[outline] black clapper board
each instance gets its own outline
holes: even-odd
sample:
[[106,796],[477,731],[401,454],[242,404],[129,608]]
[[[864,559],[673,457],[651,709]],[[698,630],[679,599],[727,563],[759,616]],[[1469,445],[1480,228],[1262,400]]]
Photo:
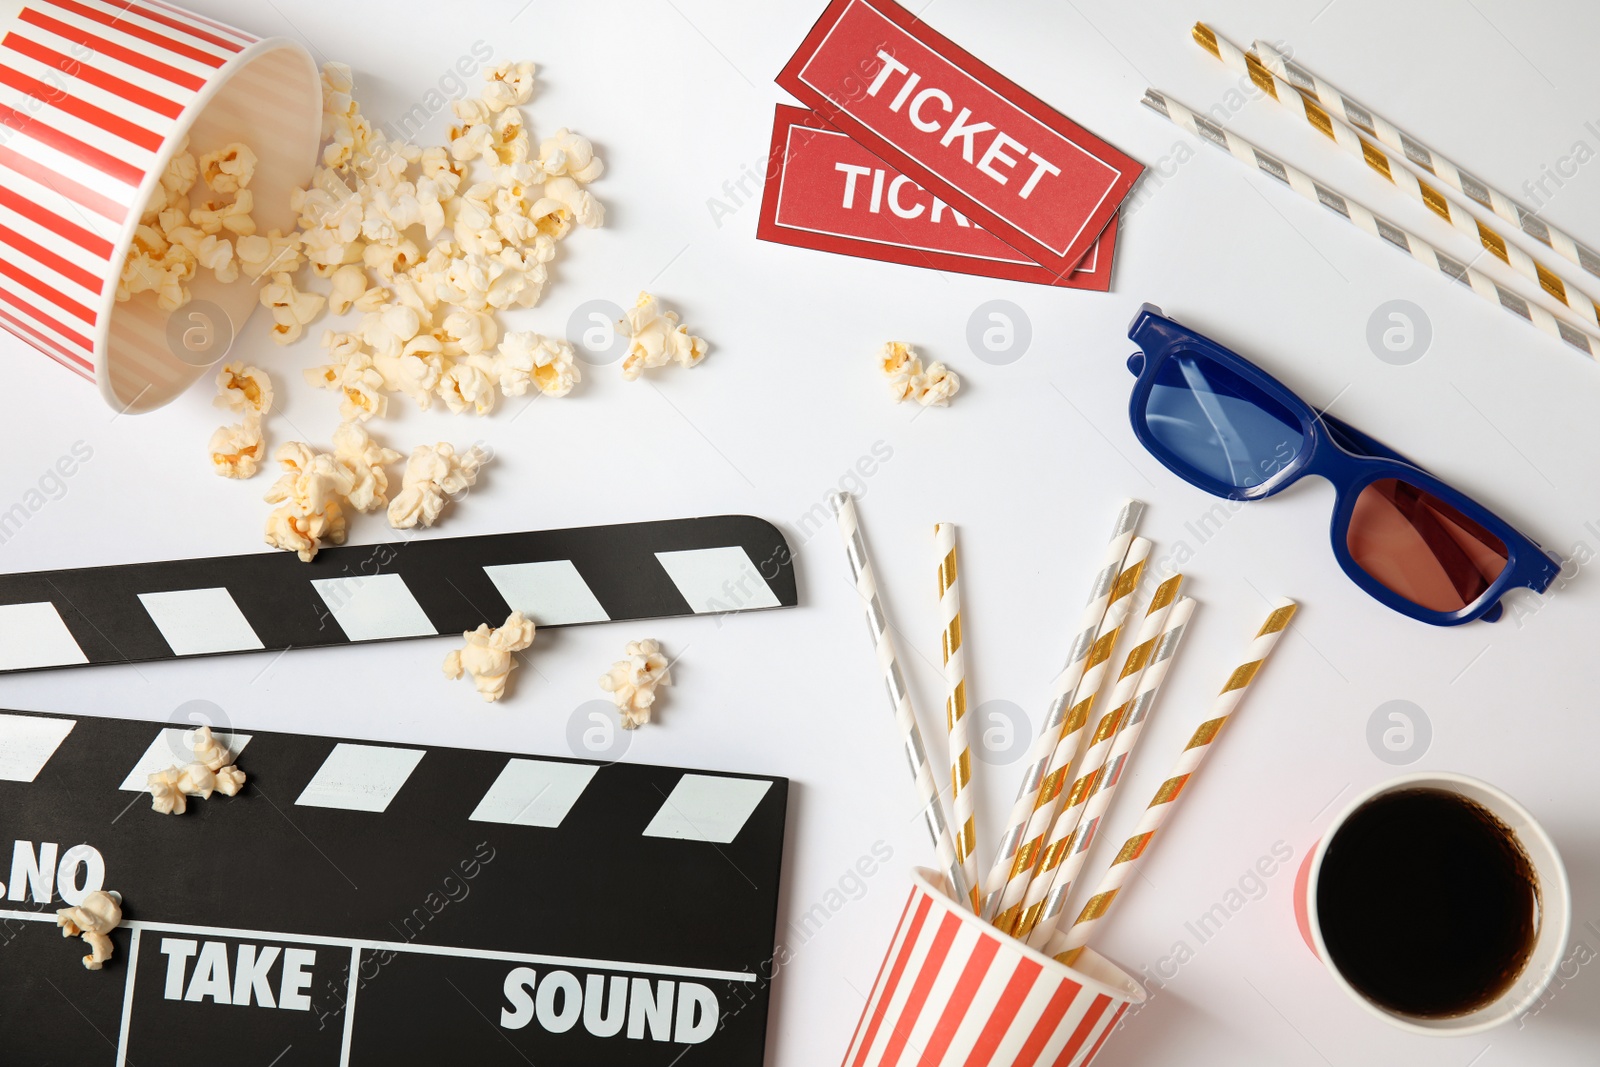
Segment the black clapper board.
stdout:
[[[237,797],[192,798],[184,815],[158,815],[138,787],[150,769],[188,758],[182,728],[129,720],[0,714],[0,1064],[145,1067],[236,1056],[263,1065],[533,1064],[567,1067],[754,1067],[763,1063],[787,796],[787,779],[231,729],[247,784]],[[115,954],[100,972],[83,968],[84,942],[63,940],[53,914],[96,886],[122,893],[125,924],[114,932]]]

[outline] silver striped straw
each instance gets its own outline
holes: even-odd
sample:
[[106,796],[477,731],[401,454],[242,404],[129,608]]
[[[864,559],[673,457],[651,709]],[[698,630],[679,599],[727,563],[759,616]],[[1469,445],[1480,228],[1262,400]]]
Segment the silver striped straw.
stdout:
[[967,906],[972,894],[954,844],[935,778],[928,763],[926,749],[896,652],[887,617],[881,602],[871,562],[865,546],[851,495],[835,492],[828,499],[835,512],[857,593],[862,600],[878,660],[913,777],[924,821],[937,853],[940,870],[946,871],[953,896]]
[[1070,786],[1065,789],[1049,827],[1036,869],[1024,895],[1023,908],[1012,934],[1025,940],[1042,915],[1050,895],[1060,879],[1076,876],[1062,866],[1071,862],[1073,846],[1091,796],[1099,788],[1115,745],[1121,733],[1147,665],[1156,648],[1182,582],[1182,574],[1175,574],[1157,587],[1114,686],[1094,730],[1080,738],[1081,758]]
[[1251,45],[1266,66],[1327,109],[1341,111],[1350,124],[1404,155],[1412,165],[1430,173],[1578,266],[1600,279],[1600,255],[1506,194],[1490,186],[1320,78],[1281,54],[1267,42],[1257,40]]
[[1041,949],[1051,940],[1082,868],[1143,729],[1195,605],[1195,601],[1185,596],[1174,604],[1164,623],[1164,628],[1154,652],[1139,681],[1136,695],[1116,736],[1106,767],[1087,803],[1078,828],[1071,840],[1069,854],[1061,864],[1045,899],[1043,914],[1028,937],[1028,945]]
[[1112,588],[1132,540],[1145,504],[1132,499],[1124,501],[1118,510],[1111,537],[1091,585],[1091,589],[1063,668],[1053,683],[1049,712],[1026,756],[1025,768],[1013,808],[1007,818],[998,853],[983,886],[981,915],[990,921],[995,916],[1018,848],[1030,820],[1042,780],[1065,727],[1074,692],[1080,679],[1108,604]]
[[1307,123],[1342,149],[1360,159],[1409,198],[1428,207],[1436,215],[1481,244],[1483,248],[1573,312],[1590,329],[1600,328],[1600,309],[1581,283],[1546,265],[1473,214],[1464,201],[1466,195],[1436,187],[1419,176],[1401,153],[1387,151],[1308,95],[1298,92],[1293,84],[1205,24],[1197,23],[1192,31],[1195,40],[1230,69],[1248,76],[1264,94],[1305,119]]
[[1442,251],[1423,238],[1309,176],[1165,94],[1148,88],[1141,103],[1202,139],[1222,148],[1241,162],[1275,178],[1306,199],[1317,202],[1363,230],[1405,252],[1419,262],[1462,283],[1483,297],[1593,358],[1600,358],[1600,334],[1558,317],[1544,307],[1503,286],[1484,273]]
[[1042,855],[1044,840],[1058,807],[1071,765],[1076,760],[1088,731],[1089,719],[1121,632],[1128,620],[1152,544],[1147,538],[1134,537],[1112,590],[1108,605],[1071,702],[1061,736],[1051,756],[1032,809],[992,923],[1003,932],[1012,933],[1021,914],[1023,900]]

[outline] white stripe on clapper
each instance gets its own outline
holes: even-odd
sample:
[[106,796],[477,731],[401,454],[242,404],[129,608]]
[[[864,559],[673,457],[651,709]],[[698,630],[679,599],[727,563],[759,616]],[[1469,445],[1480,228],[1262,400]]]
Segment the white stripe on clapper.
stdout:
[[512,564],[485,566],[483,570],[512,610],[520,611],[539,625],[561,625],[608,621],[610,617],[571,560],[551,560]]
[[643,836],[669,838],[727,844],[733,841],[771,787],[770,781],[691,774],[684,774],[644,831]]
[[197,655],[263,649],[263,644],[225,587],[139,593],[138,598],[174,653],[179,656]]
[[0,605],[0,670],[14,670],[88,663],[88,659],[75,640],[52,602],[43,602]]
[[0,781],[32,782],[75,726],[76,720],[61,718],[0,714]]
[[131,1010],[134,992],[138,958],[141,942],[141,929],[135,928],[132,933],[128,957],[124,964],[127,971],[118,1041],[116,1067],[125,1067],[126,1063],[128,1039],[131,1022]]
[[508,762],[470,816],[468,820],[549,828],[559,827],[590,783],[599,769],[596,765],[514,758]]
[[656,558],[696,614],[724,613],[729,611],[780,607],[780,602],[741,546],[727,546],[713,548],[655,553]]
[[426,753],[423,749],[338,743],[296,800],[295,805],[383,813]]
[[[124,920],[122,927],[136,930],[207,937],[357,948],[372,952],[389,952],[534,964],[651,975],[670,975],[754,983],[758,976],[752,972],[733,971],[474,948],[462,948],[362,939],[161,922],[150,920]],[[54,911],[35,912],[0,910],[0,919],[57,923]]]
[[353,1034],[353,1019],[359,985],[358,978],[361,946],[352,947],[350,969],[347,981],[347,998],[342,1039],[340,1067],[348,1067]]
[[312,585],[350,641],[370,641],[434,635],[439,633],[399,574],[380,574],[311,580]]

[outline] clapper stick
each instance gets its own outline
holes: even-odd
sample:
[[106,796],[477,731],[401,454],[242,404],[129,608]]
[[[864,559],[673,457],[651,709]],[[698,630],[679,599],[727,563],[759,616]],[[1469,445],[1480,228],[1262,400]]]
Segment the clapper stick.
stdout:
[[497,625],[513,610],[521,610],[542,627],[794,607],[798,596],[790,550],[782,533],[761,518],[726,516],[441,539],[324,549],[311,564],[282,552],[0,575],[0,672],[95,664],[132,663],[225,653],[336,645],[460,633],[486,622]]

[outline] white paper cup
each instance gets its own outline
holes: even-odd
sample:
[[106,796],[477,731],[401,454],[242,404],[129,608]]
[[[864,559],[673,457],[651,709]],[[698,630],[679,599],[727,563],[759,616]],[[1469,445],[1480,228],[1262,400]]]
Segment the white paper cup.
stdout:
[[[1571,895],[1565,868],[1554,844],[1530,813],[1502,790],[1477,779],[1447,772],[1422,772],[1396,778],[1373,787],[1355,797],[1334,818],[1298,871],[1294,897],[1300,933],[1342,990],[1372,1014],[1404,1030],[1436,1036],[1461,1036],[1479,1033],[1507,1022],[1532,1006],[1549,985],[1564,954],[1571,923]],[[1322,863],[1330,842],[1349,817],[1375,798],[1400,790],[1430,788],[1461,795],[1483,806],[1514,833],[1531,863],[1539,890],[1540,922],[1534,947],[1520,975],[1497,999],[1471,1012],[1449,1018],[1425,1018],[1398,1013],[1372,1001],[1356,989],[1332,963],[1318,921],[1317,892]],[[1374,915],[1373,922],[1393,922],[1393,916]]]
[[958,1067],[977,1062],[993,1067],[1082,1067],[1094,1059],[1130,1005],[1143,1003],[1147,994],[1135,980],[1090,949],[1070,968],[995,930],[949,895],[942,875],[930,869],[915,868],[913,888],[843,1062],[843,1067]]
[[190,285],[195,302],[169,316],[147,294],[118,305],[114,295],[141,211],[183,137],[198,154],[241,140],[260,158],[251,187],[259,231],[295,228],[288,195],[311,178],[320,139],[321,85],[316,63],[299,43],[280,38],[263,40],[157,0],[0,0],[0,325],[51,359],[97,383],[103,398],[119,411],[144,412],[168,403],[221,357],[258,302],[259,290],[246,279],[225,287],[203,270]]

